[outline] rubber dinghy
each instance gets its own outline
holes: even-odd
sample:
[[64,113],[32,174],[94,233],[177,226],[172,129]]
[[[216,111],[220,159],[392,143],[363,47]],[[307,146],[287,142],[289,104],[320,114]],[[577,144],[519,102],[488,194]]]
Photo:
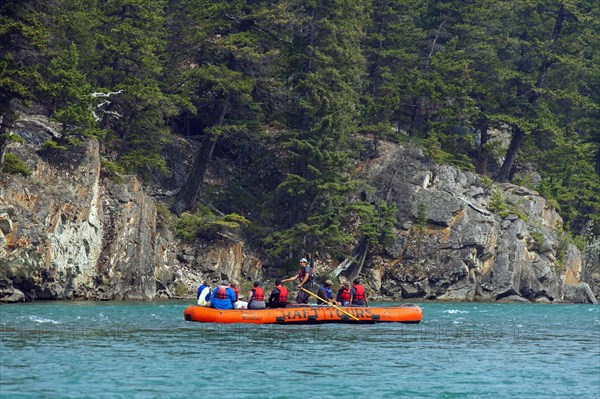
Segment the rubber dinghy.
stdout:
[[380,307],[344,307],[309,305],[291,305],[285,308],[254,310],[222,310],[194,305],[188,306],[184,312],[184,319],[188,321],[218,323],[241,323],[264,324],[311,324],[334,323],[366,324],[386,322],[418,323],[422,320],[423,312],[421,308],[413,304],[403,304],[394,306]]

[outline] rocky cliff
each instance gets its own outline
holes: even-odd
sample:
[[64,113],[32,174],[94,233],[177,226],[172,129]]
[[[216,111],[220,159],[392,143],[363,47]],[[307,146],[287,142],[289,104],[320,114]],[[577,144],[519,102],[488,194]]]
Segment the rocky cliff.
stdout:
[[[157,203],[133,176],[118,182],[103,176],[97,143],[90,141],[74,150],[65,151],[44,149],[43,142],[59,128],[43,117],[21,116],[15,131],[25,142],[10,144],[8,150],[26,161],[33,174],[28,176],[0,174],[0,301],[12,301],[43,299],[149,299],[157,297],[191,296],[202,279],[230,278],[248,280],[271,277],[254,250],[239,239],[225,240],[215,243],[185,243],[178,240],[157,208]],[[360,165],[362,176],[378,189],[371,196],[397,204],[399,228],[396,242],[377,255],[366,256],[365,262],[344,271],[346,279],[359,274],[365,276],[373,296],[391,299],[421,298],[447,300],[503,300],[596,302],[589,287],[580,281],[582,260],[576,247],[563,245],[560,235],[561,218],[536,192],[513,185],[493,185],[475,174],[450,167],[431,164],[419,149],[383,142],[379,156]],[[324,273],[331,273],[338,262],[322,260],[317,266]]]
[[193,246],[178,242],[171,231],[159,223],[156,204],[135,177],[127,177],[120,183],[102,176],[98,144],[90,140],[78,148],[67,151],[43,149],[43,143],[57,127],[43,117],[22,116],[13,133],[24,139],[24,143],[11,143],[8,150],[26,161],[33,173],[28,177],[0,173],[0,300],[11,301],[42,299],[145,299],[191,294],[200,280],[206,276],[240,278],[242,272],[249,276],[260,276],[260,264],[247,252],[242,244],[224,242],[210,246]]
[[536,191],[510,184],[494,184],[472,172],[465,172],[451,166],[431,164],[419,148],[388,143],[382,143],[377,157],[362,165],[362,175],[378,190],[372,195],[397,205],[400,229],[396,245],[387,248],[386,255],[373,259],[371,267],[361,271],[371,273],[370,281],[376,282],[375,289],[385,296],[395,298],[424,298],[446,300],[516,300],[546,302],[561,301],[592,302],[596,301],[589,287],[580,281],[582,264],[580,252],[574,245],[566,244],[561,232],[562,220],[556,211]]

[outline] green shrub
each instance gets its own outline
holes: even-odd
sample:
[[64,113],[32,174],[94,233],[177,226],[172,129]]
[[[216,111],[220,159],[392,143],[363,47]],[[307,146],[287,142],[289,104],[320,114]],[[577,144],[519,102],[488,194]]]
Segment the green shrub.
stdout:
[[524,176],[519,176],[515,177],[513,182],[514,184],[529,188],[530,189],[536,189],[536,185],[532,182],[535,176],[535,174],[531,173]]
[[545,241],[543,233],[542,233],[539,231],[532,231],[530,234],[530,235],[538,245],[541,249],[544,245]]
[[476,169],[475,168],[472,162],[468,156],[464,154],[457,154],[452,158],[448,160],[449,164],[458,167],[463,170],[469,171],[473,171]]
[[176,286],[175,288],[175,292],[178,297],[184,297],[188,292],[188,290],[184,283],[179,282]]
[[487,189],[491,189],[493,186],[493,181],[489,176],[481,175],[480,178],[482,186]]
[[424,154],[431,159],[434,163],[439,164],[443,164],[447,162],[452,158],[452,154],[446,152],[440,148],[439,142],[436,137],[431,137],[424,140],[422,144],[423,146]]
[[528,215],[515,205],[511,205],[508,210],[510,213],[515,215],[526,222],[528,221]]
[[558,212],[562,211],[561,210],[560,205],[556,199],[552,198],[546,198],[547,202],[552,208]]
[[489,203],[488,207],[490,211],[500,214],[502,217],[502,214],[507,212],[508,208],[500,192],[496,190],[495,189],[492,193]]
[[60,145],[55,141],[52,139],[48,139],[44,144],[44,149],[49,150],[56,150],[63,151],[67,150],[67,147],[62,145]]
[[423,229],[426,223],[427,219],[427,215],[428,209],[426,204],[420,201],[417,205],[417,212],[416,225],[419,230]]
[[18,135],[13,133],[14,134],[7,134],[5,137],[7,136],[9,141],[16,143],[20,143],[21,144],[25,143],[25,141],[22,137]]
[[115,162],[102,158],[101,161],[101,167],[104,172],[113,180],[118,183],[122,183],[124,180],[122,176],[125,172],[125,168],[119,164]]
[[128,172],[136,173],[138,177],[140,177],[142,181],[150,181],[154,175],[158,173],[168,177],[171,176],[172,173],[167,166],[166,161],[156,154],[149,150],[140,149],[136,149],[120,157],[120,162]]
[[235,213],[224,215],[216,215],[206,207],[201,207],[198,213],[192,214],[185,214],[180,217],[176,224],[176,233],[185,240],[191,240],[195,238],[215,239],[217,236],[226,231],[231,231],[250,224],[250,222],[244,217]]
[[20,159],[13,153],[6,153],[5,155],[3,169],[4,172],[10,174],[20,174],[24,176],[30,176],[32,173],[28,166]]

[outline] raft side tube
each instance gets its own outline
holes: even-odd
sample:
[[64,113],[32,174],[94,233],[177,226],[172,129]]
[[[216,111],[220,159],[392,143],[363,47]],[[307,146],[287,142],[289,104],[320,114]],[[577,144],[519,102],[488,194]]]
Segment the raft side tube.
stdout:
[[[423,313],[421,308],[415,305],[406,306],[406,305],[383,307],[349,307],[337,308],[329,306],[307,306],[254,310],[221,310],[195,305],[189,305],[184,312],[184,319],[187,321],[221,323],[279,324],[319,324],[328,323],[369,324],[385,322],[394,322],[415,324],[421,322]],[[350,318],[344,311],[359,319]]]

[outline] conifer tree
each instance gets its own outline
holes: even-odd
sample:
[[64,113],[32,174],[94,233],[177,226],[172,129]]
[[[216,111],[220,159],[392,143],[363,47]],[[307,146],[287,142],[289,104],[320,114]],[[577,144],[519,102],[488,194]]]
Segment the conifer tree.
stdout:
[[360,49],[368,5],[365,1],[339,1],[331,0],[308,4],[297,18],[304,24],[296,33],[288,57],[289,61],[291,88],[294,100],[290,105],[286,120],[289,130],[283,138],[282,143],[287,150],[287,176],[279,187],[281,206],[287,210],[283,222],[286,229],[272,237],[273,252],[280,254],[297,254],[303,250],[312,251],[319,248],[333,249],[353,241],[344,225],[352,216],[349,207],[349,201],[360,188],[358,183],[351,175],[352,158],[351,152],[357,129],[357,115],[365,68],[365,61]]
[[248,137],[255,136],[264,120],[264,111],[271,101],[270,94],[277,76],[272,70],[277,66],[278,43],[287,41],[285,34],[278,31],[279,22],[273,16],[285,17],[281,5],[275,7],[269,2],[254,2],[240,1],[216,2],[200,0],[179,2],[180,10],[189,10],[188,18],[201,28],[193,32],[185,32],[185,28],[179,31],[184,42],[194,43],[194,53],[183,51],[184,57],[171,60],[180,65],[187,62],[187,66],[176,68],[181,72],[177,79],[181,82],[177,94],[187,105],[188,111],[181,114],[178,122],[183,125],[187,135],[192,136],[201,143],[188,178],[171,209],[176,215],[193,208],[203,188],[205,176],[215,147],[220,138],[244,134]]
[[411,121],[415,121],[420,95],[418,82],[422,72],[421,66],[426,56],[426,32],[421,26],[420,22],[426,9],[426,3],[414,0],[393,1],[389,0],[374,0],[372,4],[364,49],[368,65],[368,81],[367,90],[363,98],[364,109],[361,130],[373,134],[376,141],[381,136],[393,137],[397,130],[410,131]]
[[508,33],[512,38],[510,58],[504,61],[512,65],[513,73],[506,82],[505,94],[503,107],[504,115],[495,116],[509,125],[512,137],[502,165],[496,176],[497,181],[504,182],[509,181],[517,154],[526,136],[543,125],[543,113],[545,96],[542,95],[548,91],[547,78],[551,68],[555,67],[566,47],[563,28],[570,18],[571,13],[561,1],[545,2],[515,2],[515,9],[512,15],[515,20],[506,21],[510,29]]
[[101,138],[104,133],[97,127],[93,107],[92,87],[79,67],[79,55],[76,45],[73,43],[60,54],[51,60],[48,73],[48,89],[49,95],[53,100],[53,110],[52,117],[61,122],[63,134],[61,138],[63,143],[74,136],[83,136]]
[[563,29],[565,39],[560,58],[546,76],[548,87],[540,93],[540,127],[534,131],[532,139],[535,144],[535,152],[533,157],[524,148],[524,155],[534,159],[543,178],[539,188],[541,193],[557,205],[567,227],[575,234],[583,234],[590,220],[595,228],[594,234],[600,234],[600,175],[596,169],[600,147],[598,131],[600,111],[599,91],[600,71],[598,64],[600,57],[600,49],[598,45],[600,38],[600,5],[594,2],[588,4],[564,2],[568,17]]
[[148,177],[154,173],[168,173],[164,159],[160,157],[163,144],[169,133],[165,123],[166,118],[176,112],[172,99],[161,90],[160,80],[163,69],[160,57],[163,53],[166,42],[165,23],[165,10],[168,0],[161,0],[149,2],[136,0],[109,0],[98,4],[103,16],[99,27],[98,66],[91,74],[96,83],[96,87],[112,92],[121,91],[120,95],[113,97],[110,111],[116,118],[104,121],[104,127],[109,126],[114,134],[107,137],[103,144],[117,156],[116,160],[132,171],[137,171],[142,177]]
[[9,139],[8,135],[13,126],[16,119],[16,109],[17,103],[29,104],[37,93],[45,86],[41,71],[43,65],[42,54],[47,49],[47,42],[48,32],[43,21],[44,2],[36,0],[8,0],[0,3],[0,171],[2,171],[5,150]]
[[[161,0],[152,2],[137,0],[6,0],[0,6],[0,164],[17,109],[34,102],[64,125],[65,138],[85,135],[100,137],[103,154],[143,176],[167,168],[160,151],[171,130],[199,143],[197,160],[172,209],[178,214],[194,207],[202,192],[213,153],[237,176],[236,187],[251,192],[250,182],[268,181],[260,197],[265,203],[252,206],[272,234],[268,242],[273,253],[286,255],[305,249],[340,249],[346,244],[356,244],[355,230],[363,236],[357,248],[366,248],[386,235],[375,227],[389,223],[390,208],[383,204],[370,204],[355,197],[364,190],[351,173],[359,158],[358,133],[420,142],[435,162],[450,162],[470,169],[474,160],[480,173],[496,173],[497,180],[506,181],[537,165],[542,180],[536,187],[559,209],[571,232],[578,233],[600,213],[598,193],[600,169],[599,38],[600,4],[591,0],[484,0],[479,2],[396,0],[247,1]],[[512,140],[501,167],[487,140],[492,127],[510,132]],[[99,125],[109,134],[102,135],[91,116],[91,92],[115,92]],[[241,158],[248,165],[256,148],[262,160],[253,163],[253,177],[242,181]],[[225,189],[220,198],[235,197],[234,190]]]

